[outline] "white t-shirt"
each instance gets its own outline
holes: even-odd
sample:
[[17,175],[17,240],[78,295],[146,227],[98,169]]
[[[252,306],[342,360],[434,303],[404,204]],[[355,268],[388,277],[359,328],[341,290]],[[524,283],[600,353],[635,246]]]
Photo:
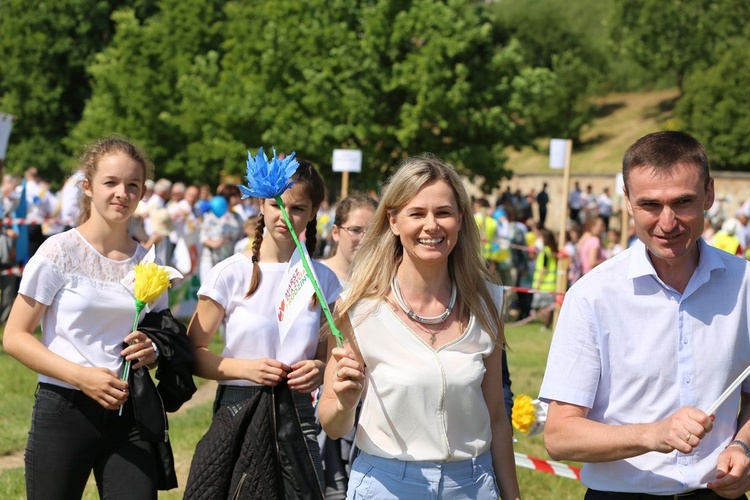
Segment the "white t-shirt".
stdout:
[[[104,257],[86,241],[76,228],[47,238],[25,267],[20,286],[19,293],[45,305],[49,306],[42,317],[42,343],[55,353],[70,361],[86,367],[106,367],[119,375],[124,359],[121,355],[123,339],[131,332],[135,315],[135,300],[132,293],[119,281],[145,257],[147,250],[139,245],[131,258],[120,262]],[[150,310],[164,310],[169,304],[165,292],[151,307],[147,306],[141,314],[141,318]],[[74,387],[62,381],[39,374],[39,381],[70,388]]]
[[[212,299],[224,308],[225,314],[222,323],[225,332],[223,357],[242,359],[272,358],[290,365],[302,360],[314,359],[320,340],[319,334],[322,311],[320,305],[310,308],[299,316],[282,343],[279,334],[276,303],[282,281],[289,263],[259,263],[261,274],[260,284],[252,296],[245,298],[251,281],[253,266],[251,259],[243,254],[235,254],[213,267],[198,292],[198,296]],[[313,262],[319,285],[329,304],[335,302],[341,292],[341,287],[335,273],[319,262]],[[256,384],[248,380],[226,380],[220,384],[248,386]]]
[[60,219],[69,221],[67,225],[75,226],[80,213],[80,208],[82,188],[81,182],[85,177],[82,171],[77,171],[66,181],[61,191],[59,196],[61,203]]

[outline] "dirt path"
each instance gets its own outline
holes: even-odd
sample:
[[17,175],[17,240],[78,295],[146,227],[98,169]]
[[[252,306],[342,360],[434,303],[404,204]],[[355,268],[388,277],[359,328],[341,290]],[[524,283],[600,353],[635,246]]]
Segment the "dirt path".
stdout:
[[[172,416],[181,414],[193,407],[199,406],[205,403],[212,401],[215,395],[217,384],[215,381],[208,381],[201,385],[191,399],[186,403],[176,412],[169,415]],[[24,467],[24,449],[20,449],[6,455],[0,456],[0,472],[10,469]]]

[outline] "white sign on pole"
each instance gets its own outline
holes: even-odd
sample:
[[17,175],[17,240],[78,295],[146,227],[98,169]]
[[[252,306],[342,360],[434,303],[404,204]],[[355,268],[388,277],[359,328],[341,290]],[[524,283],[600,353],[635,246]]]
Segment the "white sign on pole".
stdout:
[[621,172],[616,174],[615,181],[615,193],[620,195],[623,191],[624,185],[624,179],[622,174]]
[[550,168],[555,169],[563,169],[565,166],[567,143],[567,139],[550,139]]
[[361,172],[362,160],[362,151],[353,149],[335,149],[333,152],[333,159],[332,163],[334,172],[353,172],[357,173]]
[[12,127],[13,115],[8,114],[0,112],[0,159],[4,160],[5,158],[10,135]]

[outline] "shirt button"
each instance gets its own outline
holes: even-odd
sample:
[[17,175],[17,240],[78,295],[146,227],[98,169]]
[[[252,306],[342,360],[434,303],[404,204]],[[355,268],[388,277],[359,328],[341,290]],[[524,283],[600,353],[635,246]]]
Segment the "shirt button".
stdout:
[[691,377],[686,377],[685,380],[685,382],[689,384],[690,382],[691,384]]
[[688,338],[684,338],[683,340],[683,344],[688,344],[689,341]]

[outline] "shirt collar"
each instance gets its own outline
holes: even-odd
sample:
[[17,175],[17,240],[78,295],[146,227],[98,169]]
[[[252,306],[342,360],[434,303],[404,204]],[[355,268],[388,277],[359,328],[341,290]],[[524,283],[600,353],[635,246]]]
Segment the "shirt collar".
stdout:
[[[696,276],[702,284],[707,281],[712,271],[718,269],[726,269],[726,266],[717,252],[712,251],[704,240],[701,237],[697,242],[700,253],[698,265],[691,278],[691,283]],[[657,274],[649,257],[645,244],[639,239],[633,246],[631,250],[631,256],[628,274],[628,279],[634,279],[639,277],[651,275],[658,279]]]

